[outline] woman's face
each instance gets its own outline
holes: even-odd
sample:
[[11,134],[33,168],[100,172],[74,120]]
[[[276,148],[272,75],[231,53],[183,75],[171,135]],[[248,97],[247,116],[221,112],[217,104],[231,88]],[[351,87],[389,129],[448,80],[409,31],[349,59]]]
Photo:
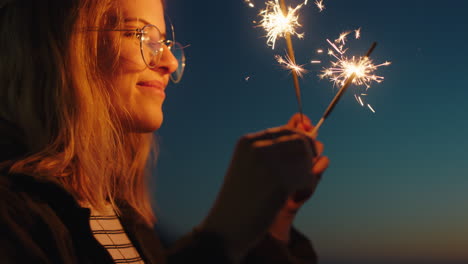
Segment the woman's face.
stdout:
[[[121,113],[119,117],[123,123],[128,124],[129,128],[132,132],[146,133],[156,130],[161,126],[163,119],[162,107],[165,97],[165,89],[169,80],[170,74],[175,71],[178,65],[177,61],[165,45],[163,45],[163,52],[160,60],[156,67],[152,68],[147,67],[142,57],[140,50],[140,42],[135,36],[124,32],[113,32],[121,35],[121,49],[118,60],[117,69],[111,76],[110,82],[115,87],[124,109],[128,110],[128,115]],[[163,8],[161,0],[117,0],[123,14],[125,21],[123,25],[123,29],[132,29],[141,28],[147,24],[152,24],[158,27],[161,33],[165,36],[166,30]]]

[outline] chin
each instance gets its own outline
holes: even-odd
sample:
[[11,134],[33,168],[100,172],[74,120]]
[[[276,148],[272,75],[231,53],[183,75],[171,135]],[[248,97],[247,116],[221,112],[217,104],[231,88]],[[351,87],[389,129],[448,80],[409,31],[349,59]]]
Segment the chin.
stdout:
[[132,132],[137,133],[151,133],[159,129],[161,126],[163,122],[163,115],[161,111],[160,112],[151,116],[144,116],[137,119],[132,122]]
[[162,116],[158,119],[149,121],[144,123],[139,126],[138,131],[140,133],[151,133],[159,129],[161,126],[163,122],[163,118]]

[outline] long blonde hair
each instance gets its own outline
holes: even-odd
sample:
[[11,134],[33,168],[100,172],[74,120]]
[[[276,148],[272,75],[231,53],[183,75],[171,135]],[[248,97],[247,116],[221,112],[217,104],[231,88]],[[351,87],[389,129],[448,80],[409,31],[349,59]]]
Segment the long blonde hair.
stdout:
[[22,143],[26,146],[27,152],[22,158],[3,163],[13,173],[23,173],[38,177],[55,177],[78,201],[87,203],[100,210],[110,201],[118,213],[115,201],[124,201],[136,210],[149,226],[155,222],[148,191],[149,157],[155,157],[155,146],[152,134],[131,133],[116,116],[117,112],[125,112],[107,78],[116,62],[105,61],[103,52],[113,51],[118,59],[118,43],[110,43],[103,31],[90,31],[86,29],[116,26],[119,22],[119,13],[112,0],[50,0],[46,1],[28,0],[11,0],[0,9],[0,58],[0,117],[18,127]]

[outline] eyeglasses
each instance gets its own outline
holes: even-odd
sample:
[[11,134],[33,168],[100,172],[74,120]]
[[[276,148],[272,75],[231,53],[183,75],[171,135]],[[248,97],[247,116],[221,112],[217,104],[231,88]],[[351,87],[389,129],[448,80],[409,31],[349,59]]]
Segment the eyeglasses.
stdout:
[[[162,34],[157,26],[150,24],[148,24],[141,28],[131,29],[110,29],[104,31],[118,31],[127,32],[137,38],[140,43],[140,49],[143,60],[148,68],[153,68],[157,67],[164,51],[164,44],[178,61],[178,67],[170,76],[172,82],[176,83],[180,82],[186,65],[186,61],[184,51],[184,47],[179,43],[172,40],[164,39]],[[172,32],[174,32],[172,25],[171,27]],[[174,33],[172,33],[173,38],[174,40]]]

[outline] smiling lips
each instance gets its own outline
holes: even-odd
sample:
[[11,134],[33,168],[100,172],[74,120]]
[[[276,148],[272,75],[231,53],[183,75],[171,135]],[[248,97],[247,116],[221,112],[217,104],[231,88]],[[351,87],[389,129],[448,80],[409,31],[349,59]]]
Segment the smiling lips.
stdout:
[[137,87],[138,85],[140,88],[149,92],[157,94],[160,98],[161,97],[165,98],[165,89],[166,85],[164,85],[164,83],[160,81],[153,80],[151,81],[141,81],[137,83]]
[[154,88],[159,90],[164,91],[165,86],[162,82],[158,81],[140,81],[142,82],[138,82],[137,85],[141,86]]

